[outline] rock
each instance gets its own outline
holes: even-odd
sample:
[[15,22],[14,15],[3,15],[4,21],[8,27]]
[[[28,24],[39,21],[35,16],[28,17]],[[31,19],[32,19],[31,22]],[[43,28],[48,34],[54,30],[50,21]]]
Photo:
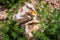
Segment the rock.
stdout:
[[8,19],[7,18],[8,16],[7,15],[6,10],[2,11],[0,11],[0,20]]
[[14,15],[13,19],[16,23],[17,22],[21,24],[29,21],[33,19],[28,15],[25,15],[18,19],[17,20],[16,15]]

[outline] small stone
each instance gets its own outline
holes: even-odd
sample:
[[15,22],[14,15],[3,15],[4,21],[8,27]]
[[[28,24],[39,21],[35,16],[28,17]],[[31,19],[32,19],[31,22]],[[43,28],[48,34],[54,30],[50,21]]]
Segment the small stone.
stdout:
[[0,11],[0,20],[8,19],[7,18],[8,16],[7,15],[6,10],[2,11]]

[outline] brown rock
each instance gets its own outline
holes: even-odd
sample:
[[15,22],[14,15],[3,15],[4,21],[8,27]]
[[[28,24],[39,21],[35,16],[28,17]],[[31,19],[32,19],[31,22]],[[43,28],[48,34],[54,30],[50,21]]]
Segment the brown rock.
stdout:
[[8,10],[3,10],[5,11],[0,11],[0,20],[3,20],[7,18],[8,17],[6,11]]

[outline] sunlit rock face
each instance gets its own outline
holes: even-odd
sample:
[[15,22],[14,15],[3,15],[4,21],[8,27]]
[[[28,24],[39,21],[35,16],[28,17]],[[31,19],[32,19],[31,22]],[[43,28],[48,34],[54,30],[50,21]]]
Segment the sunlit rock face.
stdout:
[[24,5],[18,12],[18,13],[13,15],[13,21],[20,23],[27,22],[25,21],[29,21],[33,18],[32,17],[36,15],[37,14],[33,14],[36,13],[36,12],[32,4],[27,3],[27,4]]
[[42,4],[46,4],[44,3],[48,2],[50,6],[48,7],[52,8],[55,8],[59,10],[60,10],[60,0],[42,0]]
[[33,33],[33,32],[37,31],[39,28],[39,26],[37,18],[37,14],[32,4],[27,3],[27,4],[24,5],[18,12],[18,13],[13,15],[13,21],[20,23],[20,25],[23,29],[24,28],[25,35],[28,40],[32,39],[30,38],[34,39],[33,36],[34,38]]
[[0,11],[0,20],[8,19],[7,18],[8,16],[5,9],[4,11]]
[[33,20],[31,21],[30,21],[26,23],[21,25],[22,28],[24,28],[24,32],[25,36],[28,40],[32,40],[35,39],[33,33],[34,32],[38,31],[39,29],[39,27],[38,20]]

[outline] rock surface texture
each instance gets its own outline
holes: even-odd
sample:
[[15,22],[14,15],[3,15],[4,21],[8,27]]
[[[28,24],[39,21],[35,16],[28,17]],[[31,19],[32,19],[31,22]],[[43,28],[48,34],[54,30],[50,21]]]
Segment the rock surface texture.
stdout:
[[33,32],[37,31],[39,28],[39,26],[37,18],[37,14],[32,4],[27,3],[22,7],[23,8],[19,10],[18,13],[18,14],[13,15],[13,20],[21,24],[19,25],[26,30],[23,30],[26,32],[24,32],[26,39],[27,40],[35,40],[34,35],[33,37]]
[[42,0],[42,3],[45,3],[47,2],[51,5],[48,7],[53,8],[60,9],[60,0]]

